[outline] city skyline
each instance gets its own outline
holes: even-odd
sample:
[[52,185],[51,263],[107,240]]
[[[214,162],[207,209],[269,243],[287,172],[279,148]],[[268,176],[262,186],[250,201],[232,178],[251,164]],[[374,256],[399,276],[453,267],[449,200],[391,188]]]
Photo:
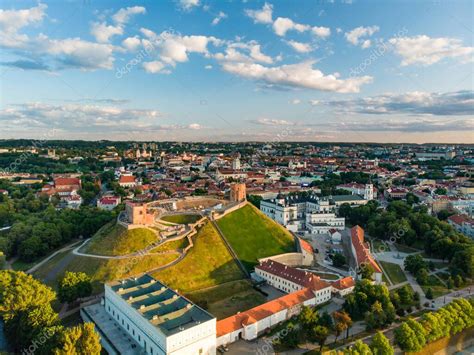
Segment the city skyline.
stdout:
[[25,138],[43,139],[207,141],[298,141],[442,143],[473,143],[474,113],[472,25],[472,2],[388,2],[383,5],[360,1],[304,1],[296,3],[285,1],[218,1],[182,0],[156,3],[131,1],[117,2],[73,1],[69,2],[3,1],[0,12],[0,46],[2,50],[1,66],[0,139]]

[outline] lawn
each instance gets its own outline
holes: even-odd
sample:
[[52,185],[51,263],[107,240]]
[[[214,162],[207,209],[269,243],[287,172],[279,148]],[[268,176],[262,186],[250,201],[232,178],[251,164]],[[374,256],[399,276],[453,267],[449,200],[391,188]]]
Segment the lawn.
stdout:
[[152,253],[156,252],[160,252],[172,250],[185,249],[189,244],[187,237],[182,239],[168,242],[159,246],[155,248],[150,251]]
[[390,279],[393,283],[394,285],[407,281],[406,275],[405,274],[399,265],[393,263],[381,261],[377,262],[380,263]]
[[229,214],[217,221],[218,225],[235,252],[239,258],[248,270],[252,270],[257,263],[257,259],[261,258],[295,251],[295,244],[293,236],[284,228],[271,219],[266,216],[250,204],[247,205]]
[[259,292],[253,288],[248,280],[239,280],[200,291],[193,292],[185,295],[192,301],[206,309],[218,319],[222,319],[243,311],[250,309],[266,302],[265,297]]
[[428,279],[428,283],[425,285],[420,285],[422,288],[425,295],[427,291],[430,287],[431,288],[433,295],[434,298],[441,296],[450,292],[450,290],[445,287],[440,280],[436,277],[432,275],[430,275]]
[[57,267],[61,268],[57,272],[57,277],[52,280],[44,281],[49,285],[54,287],[59,279],[61,279],[66,271],[83,272],[89,275],[93,282],[94,294],[103,292],[103,283],[109,281],[126,277],[141,273],[164,265],[176,259],[178,254],[149,255],[124,259],[101,259],[74,255],[64,266],[61,261],[70,254],[66,252],[58,255],[53,258],[46,263],[35,272],[34,276],[42,280],[46,278],[49,272]]
[[157,235],[148,229],[140,228],[128,230],[122,226],[112,222],[101,228],[92,238],[85,247],[83,252],[86,252],[91,254],[113,256],[130,254],[145,248],[157,241]]
[[161,220],[177,224],[187,224],[194,223],[203,217],[199,216],[201,215],[189,214],[176,214],[178,215],[173,215],[165,216],[161,217]]
[[184,293],[190,292],[204,288],[218,285],[227,282],[242,279],[244,275],[239,268],[211,223],[207,222],[198,232],[193,238],[194,245],[183,260],[167,269],[155,272],[152,275],[170,287]]
[[328,280],[334,280],[334,281],[339,279],[339,277],[334,274],[321,272],[316,272],[312,271],[313,273],[317,275],[323,279]]
[[421,250],[417,249],[404,245],[398,244],[394,244],[394,245],[397,250],[397,251],[410,254],[411,253],[419,252]]

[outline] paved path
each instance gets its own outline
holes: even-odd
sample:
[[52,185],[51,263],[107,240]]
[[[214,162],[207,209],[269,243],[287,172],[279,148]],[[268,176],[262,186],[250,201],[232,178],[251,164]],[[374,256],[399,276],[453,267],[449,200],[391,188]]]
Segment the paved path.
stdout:
[[70,244],[60,249],[53,253],[49,256],[25,272],[30,274],[36,271],[37,269],[50,260],[58,254],[65,251],[72,249],[76,244],[80,243],[80,241],[76,241],[76,242]]

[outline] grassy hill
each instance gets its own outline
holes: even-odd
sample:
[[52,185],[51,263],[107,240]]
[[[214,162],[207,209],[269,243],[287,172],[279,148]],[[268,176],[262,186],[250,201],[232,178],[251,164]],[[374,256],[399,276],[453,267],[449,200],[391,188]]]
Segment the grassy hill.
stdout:
[[247,205],[229,214],[217,221],[219,227],[234,250],[239,258],[249,271],[257,264],[257,259],[283,253],[291,252],[295,250],[294,238],[285,228],[266,216],[250,204]]
[[198,232],[193,239],[194,245],[183,260],[167,269],[152,274],[152,275],[173,289],[177,289],[181,292],[189,292],[208,287],[214,286],[226,282],[242,279],[243,274],[228,251],[219,235],[210,222],[207,222]]
[[82,251],[87,253],[101,255],[114,256],[130,254],[145,248],[157,240],[156,234],[145,228],[140,228],[129,230],[118,224],[111,222],[103,227],[95,234]]

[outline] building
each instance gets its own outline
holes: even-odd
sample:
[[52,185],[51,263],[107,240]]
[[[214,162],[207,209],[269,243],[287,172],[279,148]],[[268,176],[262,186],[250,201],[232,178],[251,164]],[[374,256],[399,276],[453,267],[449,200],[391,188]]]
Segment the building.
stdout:
[[283,292],[290,293],[301,290],[305,288],[309,288],[313,291],[316,298],[315,302],[318,304],[331,300],[331,285],[313,273],[294,268],[270,259],[268,259],[256,266],[255,271],[256,275],[267,281],[267,283]]
[[376,190],[373,184],[371,184],[347,183],[349,184],[345,184],[337,185],[336,188],[338,189],[345,190],[351,192],[352,195],[358,195],[362,197],[366,200],[368,201],[372,200],[377,197],[376,196]]
[[354,290],[355,286],[355,279],[349,276],[344,278],[343,278],[336,281],[331,284],[331,285],[333,289],[333,293],[338,293],[339,295],[343,297],[349,294]]
[[329,232],[330,237],[333,244],[340,244],[342,241],[342,234],[336,229],[330,229]]
[[143,203],[136,203],[127,201],[125,205],[125,211],[127,218],[128,222],[133,225],[148,225],[154,223],[155,214],[147,209],[147,204]]
[[448,218],[448,223],[454,227],[457,231],[471,238],[474,238],[474,219],[466,215],[456,214],[458,215],[453,215],[449,217]]
[[111,196],[105,196],[97,200],[97,206],[99,209],[106,210],[112,210],[119,205],[121,201],[121,197]]
[[377,263],[371,254],[369,245],[365,242],[364,237],[364,230],[358,225],[351,228],[350,239],[351,251],[355,265],[357,268],[357,274],[359,274],[361,269],[365,267],[369,267],[373,269],[374,273],[375,280],[378,284],[382,282],[382,271]]
[[338,217],[333,213],[320,213],[314,212],[306,214],[305,227],[310,234],[328,234],[331,230],[335,229],[340,230],[344,230],[345,226],[345,217]]
[[245,183],[235,183],[230,186],[230,201],[237,202],[246,200],[246,187]]
[[137,186],[137,183],[135,177],[132,175],[121,175],[119,179],[119,185],[122,187],[133,187]]
[[234,181],[240,181],[238,180],[245,181],[247,178],[247,173],[241,171],[235,170],[225,170],[223,169],[219,170],[219,168],[216,172],[215,177],[218,182],[233,180]]
[[[216,353],[216,318],[176,292],[167,287],[149,275],[145,275],[105,284],[105,294],[101,305],[87,306],[80,311],[84,321],[93,321],[101,337],[101,342],[106,350],[113,350],[112,354],[117,353],[123,354],[182,355],[207,355]],[[103,315],[109,316],[104,319]]]
[[409,191],[408,189],[399,187],[398,188],[394,187],[393,187],[385,190],[385,195],[387,198],[394,199],[405,199],[407,194]]
[[453,159],[456,155],[454,151],[434,151],[432,152],[416,152],[415,155],[417,159],[421,161],[432,160],[439,160],[443,159],[445,160],[449,160]]
[[66,178],[60,177],[54,179],[54,192],[56,193],[61,197],[69,196],[81,189],[81,180],[78,178]]
[[225,345],[236,341],[240,339],[251,340],[255,339],[267,330],[283,322],[300,313],[303,306],[314,306],[316,300],[313,291],[307,288],[301,290],[284,296],[251,309],[244,312],[241,312],[217,322],[216,337],[217,335],[216,344],[218,346]]
[[232,170],[236,170],[235,171],[241,170],[241,163],[239,158],[238,157],[236,158],[232,161]]

